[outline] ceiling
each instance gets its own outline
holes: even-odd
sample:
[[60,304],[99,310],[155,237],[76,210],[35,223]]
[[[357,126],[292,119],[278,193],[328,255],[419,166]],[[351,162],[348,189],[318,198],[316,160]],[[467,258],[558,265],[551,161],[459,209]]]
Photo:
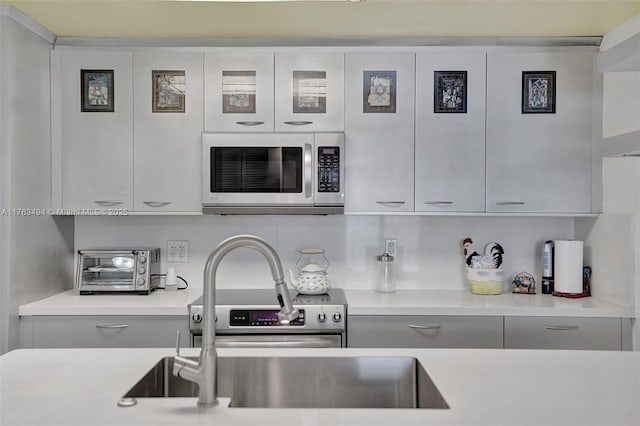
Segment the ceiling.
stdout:
[[72,37],[211,38],[315,38],[328,39],[398,37],[541,37],[596,36],[602,35],[640,13],[640,0],[447,0],[367,0],[361,3],[312,1],[277,3],[221,3],[201,1],[134,0],[0,0],[0,4],[12,5],[57,36]]

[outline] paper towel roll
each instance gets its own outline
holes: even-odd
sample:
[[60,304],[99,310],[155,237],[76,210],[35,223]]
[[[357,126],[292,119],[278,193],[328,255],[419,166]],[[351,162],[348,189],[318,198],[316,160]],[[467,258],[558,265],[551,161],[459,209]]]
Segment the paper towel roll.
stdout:
[[579,294],[583,292],[583,241],[572,241],[554,240],[554,290],[562,293]]

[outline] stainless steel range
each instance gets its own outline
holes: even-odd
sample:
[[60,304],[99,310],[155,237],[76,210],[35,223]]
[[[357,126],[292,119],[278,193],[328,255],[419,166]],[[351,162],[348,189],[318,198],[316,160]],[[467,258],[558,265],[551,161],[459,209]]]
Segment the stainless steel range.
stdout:
[[[294,308],[299,309],[300,317],[288,324],[281,323],[278,319],[279,305],[272,289],[218,289],[216,293],[216,347],[346,347],[347,300],[342,289],[331,289],[327,294],[315,295],[296,295],[292,300]],[[201,347],[204,308],[201,296],[189,306],[191,341],[193,347]]]

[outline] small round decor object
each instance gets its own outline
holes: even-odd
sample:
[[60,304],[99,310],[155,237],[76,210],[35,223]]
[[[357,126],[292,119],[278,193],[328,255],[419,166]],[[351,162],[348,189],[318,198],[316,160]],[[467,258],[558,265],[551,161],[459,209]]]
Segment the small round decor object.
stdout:
[[531,294],[536,294],[535,283],[535,279],[532,274],[523,271],[515,275],[512,282],[512,293]]

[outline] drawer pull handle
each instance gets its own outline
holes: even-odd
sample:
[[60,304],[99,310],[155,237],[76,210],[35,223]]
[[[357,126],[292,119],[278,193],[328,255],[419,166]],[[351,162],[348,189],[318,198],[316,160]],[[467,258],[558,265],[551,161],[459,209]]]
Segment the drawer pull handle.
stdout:
[[151,207],[163,207],[173,203],[170,201],[143,201],[143,203]]
[[264,121],[236,121],[236,124],[246,126],[256,126],[261,125],[265,123]]
[[128,327],[130,325],[126,324],[117,324],[113,325],[103,324],[99,324],[95,326],[97,327],[95,328],[104,329],[123,329]]
[[401,206],[405,204],[405,201],[376,201],[376,204],[382,205],[390,207],[396,207]]
[[445,206],[449,206],[453,204],[453,201],[425,201],[424,204],[426,205]]
[[496,205],[501,206],[518,206],[525,205],[525,202],[519,201],[502,201],[500,202],[496,202]]
[[579,326],[574,325],[572,326],[563,326],[551,325],[544,327],[548,330],[560,331],[577,330],[579,329]]
[[105,207],[109,207],[125,203],[123,201],[111,200],[96,200],[95,203]]
[[297,126],[301,126],[313,124],[313,121],[285,121],[284,124]]
[[408,327],[414,329],[429,330],[440,329],[441,327],[442,326],[438,324],[430,325],[421,325],[409,324]]

